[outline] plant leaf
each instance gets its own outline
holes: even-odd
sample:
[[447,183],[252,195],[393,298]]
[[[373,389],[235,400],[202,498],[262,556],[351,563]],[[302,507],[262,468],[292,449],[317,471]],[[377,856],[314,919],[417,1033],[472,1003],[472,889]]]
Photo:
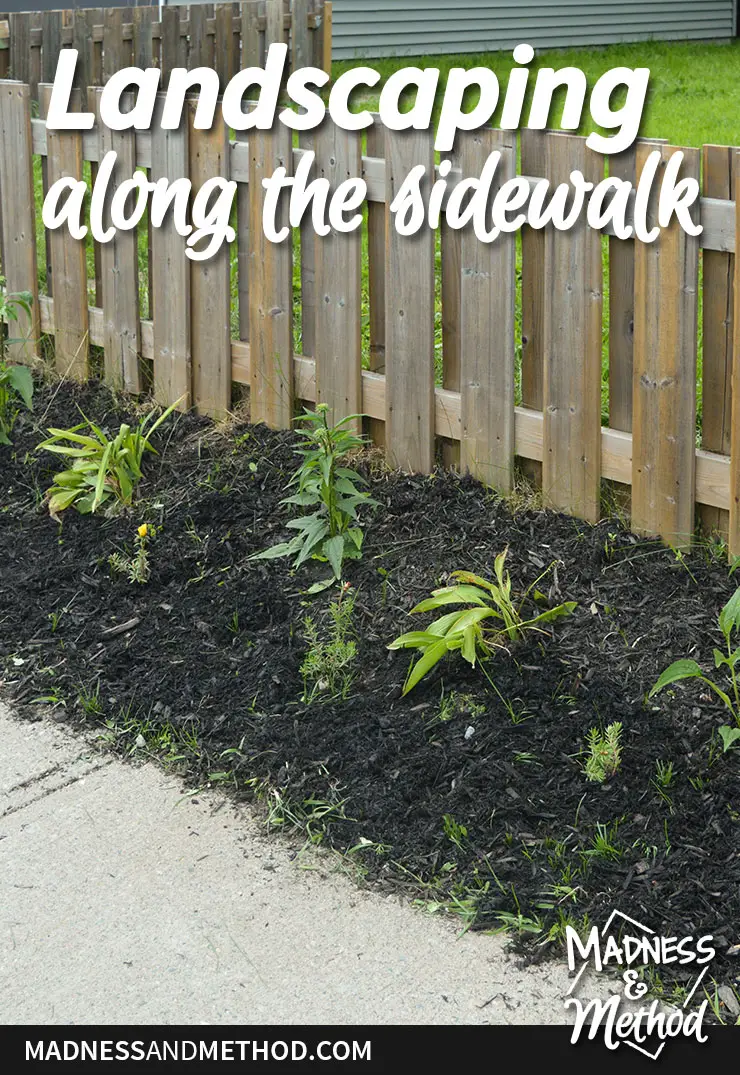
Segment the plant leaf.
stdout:
[[342,561],[344,553],[345,540],[343,535],[338,535],[323,542],[322,551],[332,568],[337,579],[341,579],[342,565]]
[[648,697],[651,698],[656,694],[667,686],[677,681],[692,678],[703,678],[700,666],[696,661],[688,659],[682,659],[675,662],[664,671],[650,691]]
[[429,646],[410,671],[403,689],[403,695],[408,694],[419,682],[448,652],[448,646],[445,639],[435,641],[433,645]]

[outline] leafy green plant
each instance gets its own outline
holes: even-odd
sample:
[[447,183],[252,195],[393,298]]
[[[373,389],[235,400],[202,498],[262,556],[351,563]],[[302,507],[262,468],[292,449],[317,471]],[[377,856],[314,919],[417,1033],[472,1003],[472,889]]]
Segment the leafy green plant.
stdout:
[[50,437],[38,445],[40,449],[75,460],[70,468],[54,475],[54,485],[46,491],[50,515],[58,521],[59,513],[73,506],[82,514],[93,513],[111,500],[107,512],[131,506],[135,489],[142,476],[143,458],[146,452],[156,453],[150,441],[151,436],[176,408],[176,402],[154,421],[154,410],[144,418],[135,430],[123,423],[114,438],[110,439],[102,429],[88,420],[69,430],[49,428]]
[[330,603],[328,637],[323,637],[314,619],[309,616],[304,619],[304,630],[308,648],[300,669],[304,684],[303,701],[310,704],[320,694],[325,694],[332,698],[346,698],[355,676],[353,666],[356,656],[356,642],[351,637],[355,594],[349,594],[349,588],[344,586],[337,600]]
[[591,728],[587,736],[588,756],[584,766],[585,775],[592,782],[603,783],[615,775],[621,765],[621,743],[622,723],[614,722],[603,731],[595,727]]
[[368,492],[358,487],[366,482],[357,472],[340,464],[348,455],[364,445],[366,441],[346,427],[360,415],[349,416],[332,427],[328,423],[326,404],[318,404],[316,411],[309,411],[295,420],[306,424],[303,432],[302,463],[289,482],[297,490],[280,503],[313,510],[287,522],[287,528],[298,532],[290,542],[277,544],[255,555],[251,559],[274,559],[289,556],[295,556],[293,567],[297,568],[311,558],[330,563],[335,579],[341,579],[343,560],[362,558],[363,533],[357,510],[377,506]]
[[457,822],[453,816],[446,813],[443,817],[443,830],[448,839],[457,847],[462,850],[469,834],[466,826]]
[[132,556],[119,553],[114,553],[109,556],[108,561],[110,567],[115,573],[126,574],[130,583],[144,584],[149,581],[151,570],[149,560],[149,542],[156,537],[157,531],[155,527],[145,523],[138,528],[134,539],[135,550]]
[[719,728],[725,754],[740,737],[740,692],[738,684],[737,667],[740,660],[740,647],[734,647],[733,634],[740,630],[740,588],[738,588],[719,613],[718,626],[725,640],[726,654],[717,648],[713,650],[715,669],[725,668],[729,683],[727,692],[712,679],[704,674],[698,662],[692,659],[680,659],[669,666],[661,675],[648,694],[650,699],[671,684],[688,679],[697,679],[705,683],[721,700],[736,724],[735,728],[725,725]]
[[21,410],[21,404],[29,411],[33,411],[33,383],[30,370],[27,366],[13,365],[8,365],[0,359],[0,445],[11,445],[10,437],[17,418]]
[[495,581],[491,582],[469,571],[455,571],[450,574],[454,584],[433,591],[432,596],[412,608],[411,614],[435,611],[445,606],[462,605],[462,609],[444,615],[434,621],[426,630],[409,632],[398,637],[387,647],[392,650],[415,649],[422,653],[410,670],[402,693],[407,694],[446,654],[459,651],[464,659],[474,667],[478,661],[485,662],[496,649],[503,649],[521,640],[529,631],[542,631],[542,625],[573,612],[577,603],[569,602],[542,611],[526,619],[521,615],[524,605],[532,590],[537,601],[544,598],[535,588],[542,575],[526,591],[517,604],[512,597],[511,577],[504,567],[508,549],[496,556],[494,568]]

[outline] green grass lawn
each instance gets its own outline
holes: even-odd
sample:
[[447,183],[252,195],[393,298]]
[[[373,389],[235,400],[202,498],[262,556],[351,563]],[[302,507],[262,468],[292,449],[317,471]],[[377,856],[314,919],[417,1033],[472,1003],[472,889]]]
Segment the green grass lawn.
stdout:
[[[675,145],[698,146],[707,143],[740,145],[740,44],[740,40],[729,44],[679,43],[652,42],[584,49],[538,52],[529,68],[533,72],[542,67],[577,66],[585,72],[590,89],[603,72],[615,67],[647,67],[651,70],[650,88],[640,133],[644,137],[666,138]],[[442,71],[441,88],[451,67],[488,66],[496,73],[501,88],[500,107],[510,71],[515,65],[510,52],[495,53],[413,57],[361,61],[378,70],[384,78],[404,66],[437,67]],[[353,62],[336,62],[333,66],[334,78],[357,64]],[[364,99],[376,107],[381,85]],[[587,110],[580,133],[587,134],[592,130]],[[559,109],[553,108],[550,125],[558,127]],[[525,105],[524,116],[529,114]]]

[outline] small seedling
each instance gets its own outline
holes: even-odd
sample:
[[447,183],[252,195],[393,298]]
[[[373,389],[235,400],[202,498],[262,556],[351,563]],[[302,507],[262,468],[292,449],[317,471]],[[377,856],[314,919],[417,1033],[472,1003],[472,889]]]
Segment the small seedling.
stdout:
[[452,815],[446,813],[443,817],[443,828],[445,834],[458,849],[462,850],[467,839],[468,833],[467,827],[457,822]]
[[591,728],[587,736],[588,755],[584,768],[585,775],[592,782],[603,783],[615,775],[620,767],[621,759],[621,741],[622,725],[619,721],[608,725],[604,732],[595,727]]
[[656,774],[654,779],[654,783],[661,788],[666,789],[670,788],[674,782],[675,776],[674,766],[672,761],[665,762],[659,758],[656,762]]
[[173,411],[180,401],[176,402],[153,422],[154,411],[145,417],[135,430],[123,423],[115,437],[111,440],[102,429],[87,420],[69,430],[49,428],[50,437],[38,445],[40,449],[75,460],[70,468],[54,475],[54,485],[46,491],[50,516],[58,521],[60,513],[73,506],[82,514],[88,514],[107,504],[106,513],[131,506],[135,489],[142,477],[142,462],[146,452],[156,453],[150,441],[151,436]]
[[113,572],[127,575],[130,583],[144,584],[149,581],[151,572],[149,560],[149,542],[156,537],[157,531],[155,527],[149,524],[142,524],[137,530],[134,540],[135,550],[132,556],[116,553],[111,554],[108,559],[109,566]]
[[329,609],[330,621],[326,639],[322,637],[315,620],[309,616],[304,619],[304,631],[308,649],[300,669],[304,684],[303,702],[311,704],[319,694],[334,698],[347,698],[355,677],[354,664],[356,656],[356,643],[351,636],[355,596],[345,585],[336,601],[331,602]]
[[0,360],[0,445],[11,445],[10,437],[17,418],[20,413],[22,404],[29,411],[33,411],[33,383],[30,370],[27,366],[9,365]]
[[728,726],[721,726],[718,730],[723,746],[723,753],[726,753],[735,747],[736,743],[740,740],[740,728],[732,728]]
[[295,569],[310,559],[328,562],[336,580],[341,579],[344,560],[361,558],[364,535],[358,513],[359,509],[372,507],[378,504],[359,486],[366,483],[357,472],[339,464],[351,453],[364,446],[365,440],[346,427],[361,416],[351,415],[333,426],[328,425],[327,404],[319,404],[315,412],[308,411],[296,420],[306,424],[303,432],[302,463],[289,483],[298,490],[283,500],[282,504],[314,510],[286,523],[287,528],[298,532],[291,541],[275,545],[254,555],[251,559],[275,559],[289,556],[295,557],[293,565]]
[[[495,650],[501,650],[519,641],[529,632],[543,632],[541,625],[572,613],[577,604],[570,601],[525,619],[522,614],[524,603],[543,576],[529,587],[518,604],[513,600],[511,578],[504,566],[508,550],[504,550],[495,559],[493,582],[467,571],[452,571],[453,585],[434,590],[431,597],[412,608],[411,614],[433,611],[452,605],[463,605],[463,609],[444,615],[433,622],[426,630],[407,633],[400,636],[389,645],[389,649],[417,649],[422,654],[410,670],[402,692],[407,695],[446,654],[459,651],[463,658],[474,667],[478,661],[485,663]],[[542,595],[535,591],[535,599],[542,599]]]

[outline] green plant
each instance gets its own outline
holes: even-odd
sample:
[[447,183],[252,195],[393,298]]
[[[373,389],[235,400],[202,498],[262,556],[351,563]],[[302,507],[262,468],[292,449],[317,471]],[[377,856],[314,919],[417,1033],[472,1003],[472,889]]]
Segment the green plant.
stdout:
[[[448,653],[459,651],[462,657],[474,667],[478,661],[484,662],[496,650],[521,640],[528,631],[542,631],[541,625],[571,613],[576,608],[576,602],[567,602],[556,607],[546,609],[527,619],[521,615],[524,603],[543,576],[539,577],[526,591],[517,605],[512,598],[512,587],[509,572],[504,568],[508,549],[496,556],[494,567],[495,581],[491,582],[467,571],[454,571],[450,576],[454,584],[433,591],[432,596],[415,606],[410,614],[434,611],[449,605],[464,605],[461,610],[446,614],[436,620],[424,631],[415,631],[401,635],[387,647],[392,650],[406,648],[419,650],[421,655],[409,671],[403,691],[406,695]],[[543,595],[535,590],[535,600],[543,600]]]
[[18,323],[19,313],[25,313],[30,320],[32,316],[32,296],[30,292],[22,292],[9,294],[4,290],[5,278],[0,276],[0,445],[11,445],[10,435],[22,405],[29,411],[33,411],[33,383],[30,369],[26,366],[7,363],[7,345],[13,343],[22,343],[22,339],[5,336],[4,327],[5,323]]
[[[11,445],[10,436],[23,403],[28,411],[33,411],[33,382],[30,370],[27,366],[5,364],[4,360],[0,359],[0,445]],[[0,318],[2,313],[0,303]]]
[[328,423],[326,404],[318,404],[316,411],[308,411],[296,420],[306,424],[303,432],[302,463],[291,479],[290,485],[298,490],[283,500],[282,504],[315,510],[287,522],[287,528],[298,532],[291,541],[275,545],[254,555],[251,559],[271,559],[293,556],[295,569],[311,558],[330,563],[335,579],[341,579],[343,560],[361,558],[363,535],[357,509],[376,506],[376,501],[357,485],[365,484],[364,479],[353,470],[341,465],[341,461],[365,444],[365,440],[346,427],[360,416],[350,415],[332,427]]
[[457,822],[452,815],[446,813],[443,817],[443,828],[445,834],[455,846],[462,850],[467,839],[468,831],[466,826]]
[[614,776],[618,770],[621,762],[621,741],[622,725],[619,721],[608,725],[604,732],[595,727],[591,728],[587,736],[588,756],[584,766],[585,775],[590,781],[602,783]]
[[740,691],[738,685],[737,666],[740,661],[740,647],[733,648],[733,634],[740,629],[740,588],[738,588],[719,613],[718,626],[724,638],[727,652],[714,648],[713,652],[715,669],[726,668],[731,692],[725,691],[713,680],[704,674],[698,662],[692,659],[680,659],[669,666],[661,675],[648,694],[650,699],[666,687],[678,681],[689,679],[698,679],[705,683],[721,700],[735,722],[735,728],[724,725],[718,730],[723,742],[723,752],[726,753],[740,737]]
[[112,571],[127,575],[131,584],[138,583],[143,584],[149,581],[150,576],[149,551],[149,542],[156,537],[157,531],[155,527],[145,523],[138,527],[134,540],[135,550],[132,556],[116,553],[111,554],[107,560]]
[[659,787],[665,789],[670,788],[674,781],[675,775],[674,766],[672,761],[665,762],[660,759],[656,760],[656,774],[653,782]]
[[304,684],[303,701],[310,704],[320,694],[326,694],[332,698],[346,698],[355,676],[353,666],[356,655],[356,643],[351,637],[355,594],[349,592],[349,587],[345,585],[336,601],[329,604],[329,617],[328,638],[322,638],[314,618],[307,616],[304,621],[304,630],[308,649],[300,669]]
[[82,514],[93,513],[112,498],[111,509],[131,507],[135,489],[142,476],[142,462],[146,452],[156,453],[149,438],[169,416],[178,404],[173,404],[152,423],[155,411],[149,413],[134,430],[127,424],[122,424],[114,439],[110,439],[102,429],[87,420],[69,430],[49,428],[51,436],[40,444],[39,448],[74,460],[70,468],[54,475],[54,485],[46,491],[50,515],[58,521],[59,513],[73,506]]

